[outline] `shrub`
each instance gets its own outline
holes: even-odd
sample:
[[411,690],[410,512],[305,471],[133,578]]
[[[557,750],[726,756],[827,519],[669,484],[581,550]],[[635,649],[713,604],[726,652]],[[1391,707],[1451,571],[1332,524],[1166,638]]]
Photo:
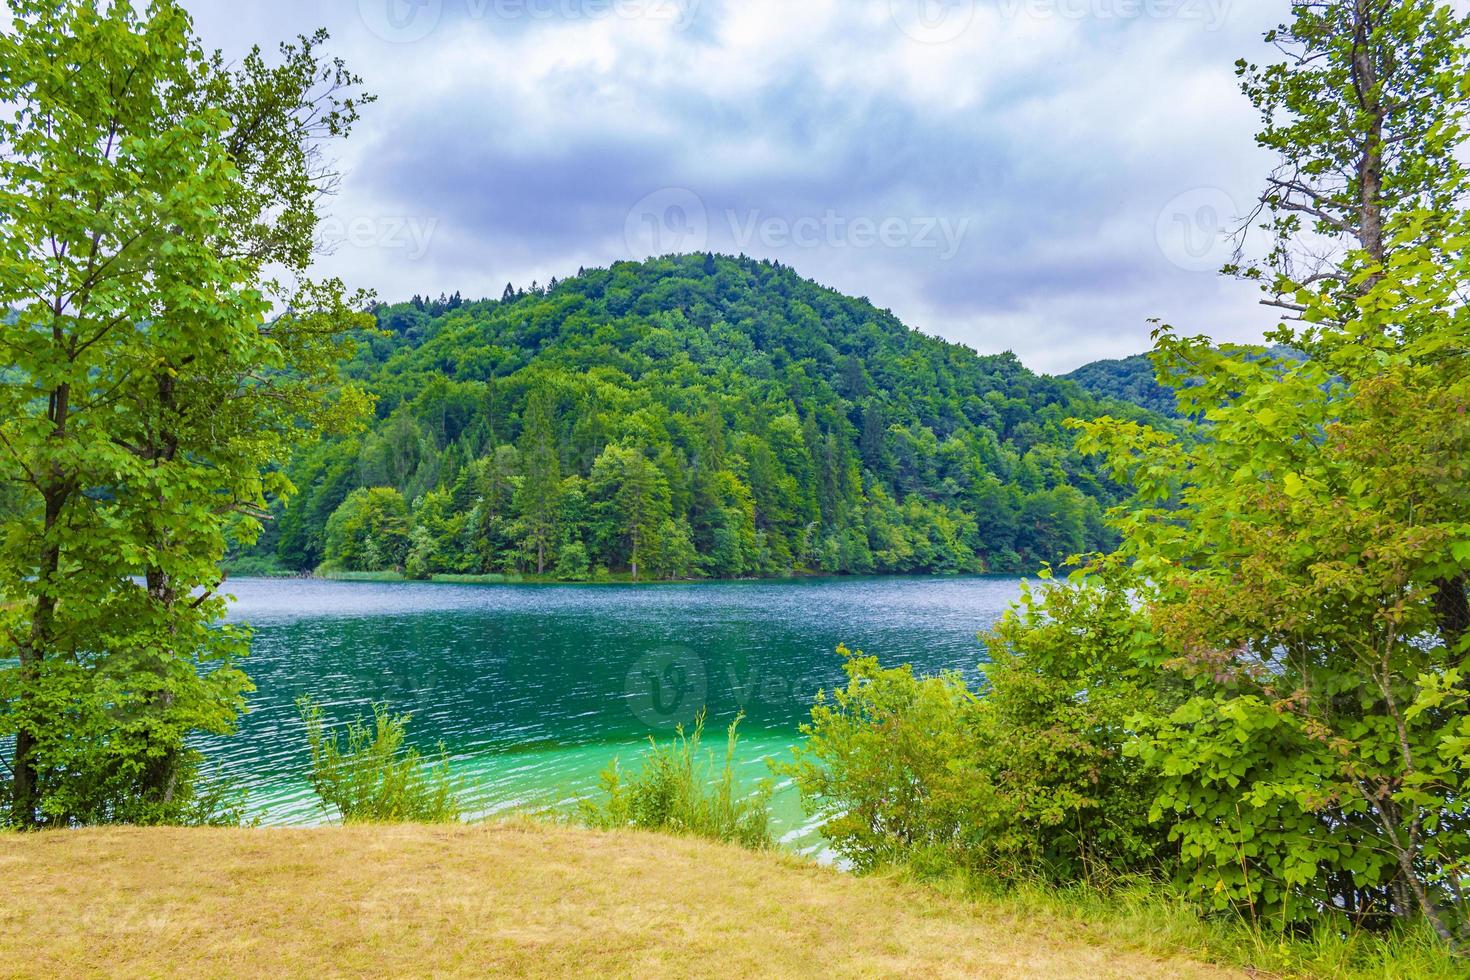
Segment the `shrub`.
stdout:
[[925,874],[973,874],[1004,880],[1039,878],[1064,882],[1162,870],[1167,828],[1149,824],[1148,812],[1159,782],[1157,771],[1124,753],[1133,740],[1131,718],[1168,710],[1184,695],[1163,686],[1149,632],[1133,608],[1121,569],[1105,562],[1070,583],[1027,593],[991,636],[985,687],[973,692],[957,673],[917,678],[908,666],[884,670],[876,659],[842,649],[849,685],[827,696],[820,693],[805,731],[810,739],[783,770],[793,777],[808,811],[823,818],[823,834],[860,869],[903,864]]
[[589,577],[590,571],[589,557],[586,548],[581,541],[574,540],[562,545],[554,571],[555,578],[562,581],[584,581]]
[[767,849],[774,845],[769,825],[770,782],[764,780],[749,794],[740,796],[734,776],[733,761],[738,742],[737,730],[743,714],[728,727],[725,760],[717,775],[712,772],[713,754],[700,755],[704,718],[702,712],[688,736],[681,725],[671,743],[662,745],[650,736],[650,747],[642,753],[642,769],[625,779],[616,759],[600,776],[605,799],[584,801],[580,810],[584,824],[599,829],[630,827],[694,835],[738,844],[753,849]]
[[329,733],[320,706],[306,695],[296,701],[305,725],[312,763],[310,782],[325,804],[335,809],[344,823],[381,822],[443,823],[458,820],[461,811],[442,742],[436,760],[426,764],[417,750],[403,745],[410,715],[392,715],[385,704],[375,704],[372,725],[358,718],[347,723],[345,748],[335,733]]

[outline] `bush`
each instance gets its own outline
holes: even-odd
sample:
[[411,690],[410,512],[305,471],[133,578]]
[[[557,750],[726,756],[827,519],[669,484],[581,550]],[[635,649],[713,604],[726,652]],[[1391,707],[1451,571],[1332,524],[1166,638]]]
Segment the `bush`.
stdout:
[[561,547],[553,574],[559,581],[585,581],[591,573],[588,553],[582,542],[574,540]]
[[1161,685],[1154,647],[1115,565],[1099,565],[1093,573],[1024,597],[990,637],[991,663],[985,666],[986,687],[975,693],[956,673],[917,678],[908,666],[884,670],[876,659],[842,649],[849,685],[827,696],[820,693],[805,732],[810,738],[783,770],[793,777],[808,812],[823,818],[823,834],[861,870],[901,864],[928,875],[971,874],[1000,880],[1041,879],[1068,882],[1163,870],[1167,829],[1147,821],[1159,778],[1155,770],[1124,754],[1132,740],[1131,717],[1167,710],[1183,696]]
[[386,705],[375,703],[372,726],[357,718],[347,723],[345,749],[335,734],[328,734],[321,707],[305,695],[296,702],[306,727],[312,766],[310,782],[325,804],[335,808],[344,823],[387,822],[448,823],[459,819],[460,809],[444,746],[440,743],[437,760],[426,765],[416,749],[403,747],[409,715],[393,716]]
[[770,783],[764,780],[749,795],[739,796],[733,772],[733,761],[738,741],[737,729],[743,714],[728,727],[725,761],[717,776],[712,773],[713,755],[700,753],[704,719],[702,712],[689,736],[680,725],[673,742],[663,746],[650,736],[650,748],[642,753],[642,769],[625,780],[616,760],[600,776],[606,799],[584,801],[580,812],[584,823],[599,830],[630,827],[694,835],[738,844],[753,849],[766,849],[775,845],[769,826]]

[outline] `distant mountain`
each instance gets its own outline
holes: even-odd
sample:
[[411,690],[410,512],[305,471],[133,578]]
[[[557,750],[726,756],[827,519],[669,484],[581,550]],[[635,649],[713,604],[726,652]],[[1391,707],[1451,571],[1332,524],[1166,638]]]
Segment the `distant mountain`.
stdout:
[[1101,360],[1088,364],[1062,377],[1074,382],[1095,397],[1124,401],[1163,416],[1176,416],[1176,402],[1173,390],[1157,383],[1153,362],[1147,356],[1140,354],[1121,359]]
[[[1092,362],[1062,377],[1075,383],[1096,398],[1123,401],[1163,417],[1178,418],[1175,390],[1157,383],[1154,366],[1148,355],[1139,354],[1125,358]],[[1288,346],[1277,344],[1264,348],[1264,354],[1290,362],[1301,362],[1307,357],[1302,352]]]
[[489,300],[423,299],[377,308],[381,335],[368,338],[347,370],[378,396],[378,416],[363,435],[316,446],[287,471],[300,492],[271,524],[254,560],[271,558],[292,569],[401,570],[412,576],[540,572],[563,579],[749,577],[805,573],[1018,572],[1110,543],[1101,513],[1125,495],[1092,460],[1077,452],[1066,419],[1109,414],[1152,418],[1131,405],[1092,396],[1074,383],[1031,373],[1011,354],[986,355],[911,330],[889,312],[816,284],[777,262],[699,254],[612,265]]

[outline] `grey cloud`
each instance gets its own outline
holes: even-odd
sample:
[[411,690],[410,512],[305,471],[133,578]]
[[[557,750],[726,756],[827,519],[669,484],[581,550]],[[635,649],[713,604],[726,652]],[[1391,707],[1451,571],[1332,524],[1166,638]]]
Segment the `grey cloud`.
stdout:
[[[494,295],[507,279],[528,282],[629,256],[624,234],[630,208],[661,188],[686,188],[699,198],[708,219],[708,247],[780,258],[811,278],[892,308],[911,325],[987,351],[1012,349],[1038,369],[1065,370],[1094,357],[1134,354],[1145,342],[1151,315],[1241,340],[1271,325],[1246,291],[1179,264],[1156,238],[1161,214],[1184,194],[1183,216],[1196,214],[1189,192],[1210,187],[1247,206],[1266,165],[1251,142],[1252,117],[1235,90],[1229,66],[1240,55],[1267,57],[1257,37],[1279,14],[1260,0],[1233,3],[1220,30],[1149,17],[1109,22],[1036,21],[1002,24],[1001,54],[1026,68],[993,77],[973,98],[954,98],[986,65],[915,45],[877,19],[820,37],[781,36],[795,56],[749,68],[720,61],[721,27],[740,11],[717,0],[701,0],[696,17],[661,48],[638,49],[622,30],[608,30],[603,51],[545,69],[532,88],[511,64],[501,76],[448,78],[441,56],[451,45],[519,43],[550,53],[571,36],[559,20],[474,17],[466,0],[443,0],[438,29],[415,43],[386,42],[359,14],[360,3],[200,0],[192,5],[204,40],[237,50],[246,38],[268,42],[323,23],[340,51],[380,95],[353,147],[338,214],[435,218],[437,231],[416,260],[349,250],[324,260],[324,269],[393,299],[424,291]],[[836,213],[841,220],[943,221],[964,232],[952,257],[914,243],[922,226],[910,224],[903,245],[859,247],[817,235],[814,245],[732,234],[730,212],[739,226],[770,218],[788,227]],[[928,95],[905,91],[902,79],[874,76],[895,52],[917,62]],[[1039,32],[1076,29],[1062,55],[1026,59],[1024,45]],[[663,58],[688,56],[689,71],[671,71]]]

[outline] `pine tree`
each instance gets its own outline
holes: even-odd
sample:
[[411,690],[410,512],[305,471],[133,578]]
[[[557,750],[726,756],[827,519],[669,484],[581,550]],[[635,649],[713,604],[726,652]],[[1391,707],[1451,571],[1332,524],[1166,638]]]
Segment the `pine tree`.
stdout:
[[537,575],[545,573],[548,549],[556,542],[556,528],[561,476],[556,429],[556,395],[550,387],[543,385],[532,390],[526,405],[521,442],[523,476],[517,499],[518,510],[526,530],[527,548],[536,554]]

